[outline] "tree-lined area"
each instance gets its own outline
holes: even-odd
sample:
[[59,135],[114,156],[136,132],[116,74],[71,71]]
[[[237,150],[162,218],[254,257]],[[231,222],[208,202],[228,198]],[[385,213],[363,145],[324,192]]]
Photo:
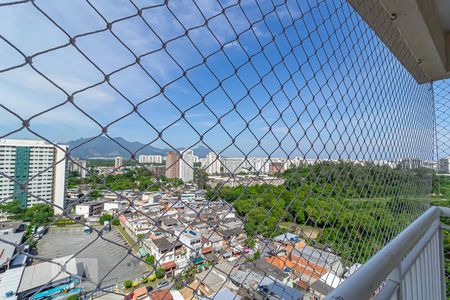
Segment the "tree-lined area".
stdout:
[[136,189],[140,191],[156,191],[160,190],[163,184],[168,184],[176,186],[182,185],[184,183],[179,179],[170,179],[160,176],[159,181],[155,180],[154,174],[149,170],[143,167],[139,167],[137,168],[129,169],[120,174],[102,175],[93,175],[82,178],[78,177],[73,174],[69,174],[68,179],[68,188],[75,188],[81,185],[88,185],[94,189],[105,189],[105,188],[116,191],[131,189]]
[[302,165],[277,175],[285,179],[285,184],[278,186],[268,185],[229,187],[221,186],[208,190],[208,196],[212,199],[220,198],[232,203],[240,217],[245,220],[245,230],[250,236],[261,235],[268,239],[287,231],[286,226],[279,226],[283,222],[319,228],[321,232],[316,240],[309,239],[308,243],[331,248],[342,257],[352,262],[364,262],[421,213],[427,204],[426,196],[430,194],[431,169],[409,169],[371,164],[361,164],[349,162],[322,162],[311,165]]

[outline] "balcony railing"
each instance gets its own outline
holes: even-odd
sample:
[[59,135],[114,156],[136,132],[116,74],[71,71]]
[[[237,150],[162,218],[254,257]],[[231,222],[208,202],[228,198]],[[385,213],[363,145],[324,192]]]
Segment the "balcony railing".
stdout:
[[325,299],[355,300],[360,299],[404,299],[446,299],[446,293],[442,228],[440,217],[450,217],[450,208],[440,207],[430,207],[430,208],[360,268],[355,274],[345,281]]

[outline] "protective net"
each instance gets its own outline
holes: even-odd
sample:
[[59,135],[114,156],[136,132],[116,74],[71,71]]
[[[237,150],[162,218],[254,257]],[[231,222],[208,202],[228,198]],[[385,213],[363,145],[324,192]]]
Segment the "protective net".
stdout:
[[435,116],[432,84],[419,85],[346,1],[249,1],[118,1],[96,0],[74,1],[0,1],[0,82],[0,187],[3,223],[1,244],[7,254],[0,262],[17,286],[9,291],[21,298],[91,297],[140,299],[148,295],[152,299],[251,298],[322,299],[429,207],[433,165]]
[[[450,156],[450,141],[449,137],[450,129],[450,80],[442,80],[434,83],[433,85],[435,102],[436,118],[436,141],[437,169],[437,173],[433,181],[433,200],[432,204],[437,206],[450,207],[450,176],[449,162]],[[447,285],[447,298],[450,298],[450,291],[449,287],[450,279],[450,226],[450,222],[449,218],[442,218],[443,236],[443,243],[445,259],[445,274]]]

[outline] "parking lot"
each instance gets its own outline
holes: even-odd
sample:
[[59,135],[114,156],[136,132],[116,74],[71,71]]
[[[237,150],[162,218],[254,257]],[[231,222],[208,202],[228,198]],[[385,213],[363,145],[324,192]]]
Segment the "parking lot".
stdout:
[[[103,234],[104,239],[99,238],[95,230],[90,234],[84,234],[82,226],[75,228],[53,228],[39,240],[37,246],[38,252],[38,256],[48,259],[52,259],[76,254],[77,252],[82,251],[75,256],[87,264],[87,277],[92,281],[96,283],[102,281],[102,287],[110,286],[117,283],[121,285],[125,279],[134,279],[138,277],[147,270],[145,264],[137,258],[127,254],[127,250],[119,245],[124,245],[127,249],[130,247],[117,230],[113,227],[111,231]],[[103,239],[111,240],[117,244],[114,244]],[[116,267],[110,272],[115,265]]]

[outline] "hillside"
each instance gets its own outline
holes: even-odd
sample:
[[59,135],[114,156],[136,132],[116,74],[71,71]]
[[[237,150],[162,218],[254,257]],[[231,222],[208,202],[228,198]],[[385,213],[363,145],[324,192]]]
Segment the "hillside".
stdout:
[[[105,136],[101,136],[94,139],[90,138],[82,138],[66,142],[64,144],[68,145],[71,150],[71,154],[73,157],[77,157],[85,159],[90,158],[112,158],[116,156],[122,156],[126,158],[130,157],[132,152],[138,155],[146,154],[147,155],[165,155],[172,149],[166,148],[159,148],[149,145],[145,146],[143,143],[137,142],[130,142],[121,137],[115,137],[114,141]],[[194,154],[200,157],[205,157],[210,150],[202,145],[192,150],[196,153]]]

